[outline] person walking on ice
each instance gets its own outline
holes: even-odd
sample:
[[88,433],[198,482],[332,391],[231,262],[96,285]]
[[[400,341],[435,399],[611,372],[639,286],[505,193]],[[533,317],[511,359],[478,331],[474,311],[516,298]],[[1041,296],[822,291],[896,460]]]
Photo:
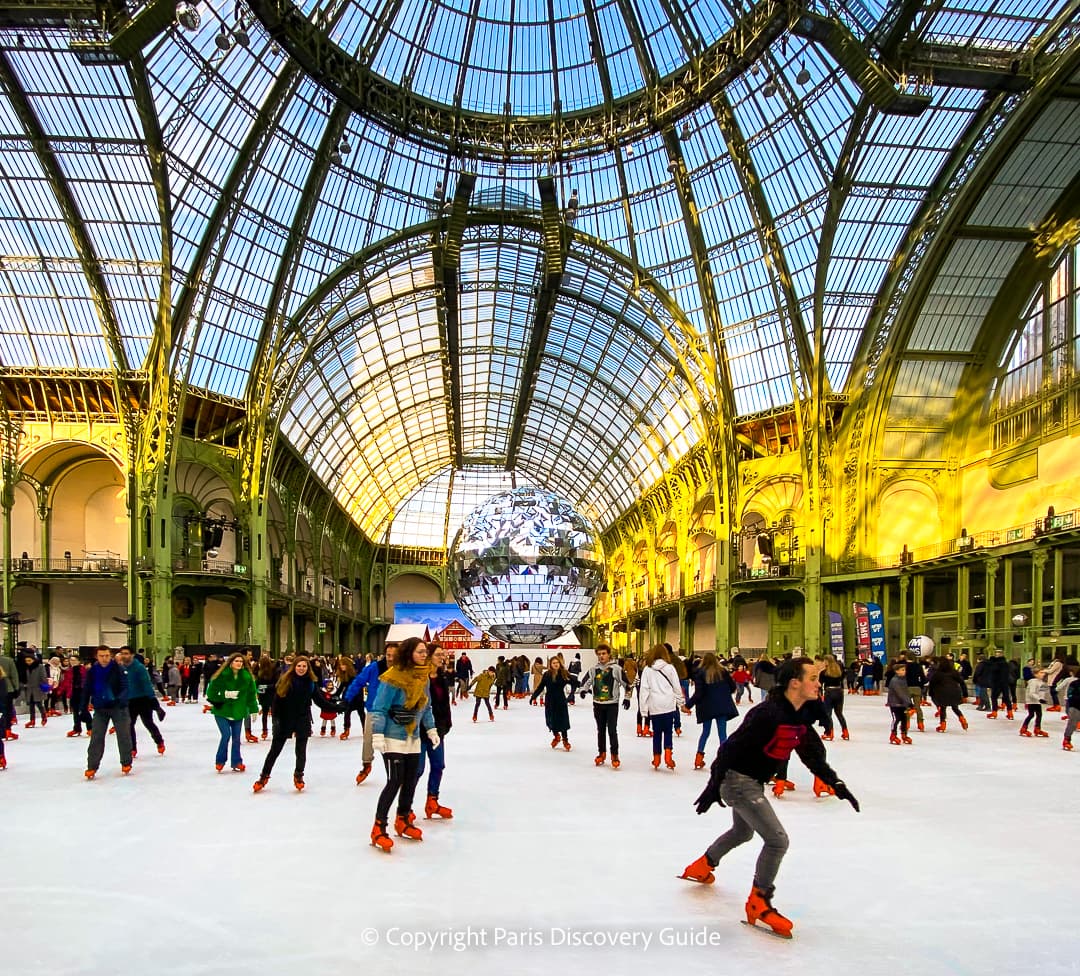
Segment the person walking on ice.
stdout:
[[825,748],[811,724],[815,717],[806,705],[817,700],[819,692],[818,668],[808,657],[788,659],[777,668],[775,684],[765,701],[750,710],[740,725],[721,746],[711,768],[709,783],[695,802],[698,814],[704,814],[715,802],[732,808],[732,827],[713,842],[704,854],[686,868],[681,878],[710,885],[715,880],[713,870],[727,853],[759,834],[765,842],[756,864],[752,889],[745,905],[746,924],[753,926],[760,920],[778,937],[792,938],[793,923],[772,906],[775,879],[789,844],[788,836],[764,794],[764,785],[794,750],[812,773],[833,789],[837,797],[848,801],[858,813],[860,807],[855,797],[826,761]]

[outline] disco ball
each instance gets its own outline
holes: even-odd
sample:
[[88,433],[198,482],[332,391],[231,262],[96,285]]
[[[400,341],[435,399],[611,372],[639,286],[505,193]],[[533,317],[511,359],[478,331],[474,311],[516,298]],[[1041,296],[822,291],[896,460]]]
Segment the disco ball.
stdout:
[[469,514],[454,540],[449,555],[449,581],[456,602],[472,623],[502,640],[514,643],[546,643],[568,630],[587,616],[603,583],[604,570],[599,541],[585,518],[557,495],[542,489],[518,488],[491,496]]
[[920,635],[912,638],[908,643],[907,648],[910,653],[917,657],[931,657],[935,649],[935,643],[932,638],[924,635]]

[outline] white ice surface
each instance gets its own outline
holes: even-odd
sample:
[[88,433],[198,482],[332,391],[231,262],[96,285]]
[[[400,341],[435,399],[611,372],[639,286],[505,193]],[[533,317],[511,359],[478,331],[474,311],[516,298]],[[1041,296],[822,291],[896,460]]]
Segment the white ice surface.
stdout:
[[[517,974],[643,973],[904,974],[1080,973],[1076,868],[1080,837],[1080,753],[1063,752],[1059,716],[1046,716],[1049,740],[1020,739],[1017,722],[992,721],[968,707],[969,733],[950,720],[948,734],[913,732],[914,746],[890,747],[883,699],[846,698],[853,740],[828,744],[829,760],[863,803],[861,815],[836,799],[814,799],[809,773],[794,759],[790,775],[799,789],[775,803],[792,843],[777,880],[776,905],[794,920],[796,939],[784,942],[738,924],[760,846],[756,838],[720,863],[715,886],[695,886],[676,877],[731,820],[725,808],[697,817],[691,805],[707,774],[691,770],[697,730],[691,717],[676,744],[677,771],[652,771],[649,744],[634,736],[633,715],[620,711],[623,769],[594,768],[595,736],[590,703],[571,710],[573,751],[551,750],[541,711],[520,700],[473,725],[463,705],[456,708],[441,799],[455,811],[451,822],[422,822],[423,843],[398,840],[389,857],[368,846],[375,803],[384,779],[380,764],[366,783],[356,787],[361,740],[311,739],[304,793],[293,791],[291,743],[283,753],[266,793],[251,793],[267,744],[243,746],[247,773],[214,772],[215,726],[198,706],[168,708],[165,757],[158,757],[144,732],[134,774],[122,779],[112,736],[97,781],[83,781],[87,738],[67,739],[68,719],[55,719],[6,745],[10,768],[0,776],[5,825],[0,832],[0,865],[6,885],[0,916],[0,958],[9,973],[308,976],[362,973]],[[637,939],[637,946],[600,948],[564,942],[598,935]],[[391,944],[432,937],[445,941],[433,950]],[[454,935],[474,942],[457,952],[448,942]]]

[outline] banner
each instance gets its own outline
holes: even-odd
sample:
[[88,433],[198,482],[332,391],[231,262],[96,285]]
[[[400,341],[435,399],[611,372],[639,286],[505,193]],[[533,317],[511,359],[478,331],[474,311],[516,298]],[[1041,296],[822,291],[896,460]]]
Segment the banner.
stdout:
[[842,663],[844,660],[845,649],[844,642],[843,619],[841,614],[836,611],[828,611],[830,646],[833,655]]
[[861,657],[869,655],[871,648],[870,630],[868,608],[866,604],[854,603],[853,609],[855,628],[857,654]]
[[874,603],[867,603],[866,608],[869,620],[870,642],[871,653],[884,664],[886,660],[886,651],[885,628],[883,613],[881,607]]

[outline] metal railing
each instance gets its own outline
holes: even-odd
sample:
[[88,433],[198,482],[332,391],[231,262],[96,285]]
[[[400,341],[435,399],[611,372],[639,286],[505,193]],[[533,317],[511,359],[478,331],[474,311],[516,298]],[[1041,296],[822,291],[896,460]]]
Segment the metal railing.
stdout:
[[71,573],[109,575],[127,572],[128,560],[115,557],[107,557],[86,556],[84,557],[67,557],[46,559],[38,557],[23,557],[9,559],[10,570],[15,573]]

